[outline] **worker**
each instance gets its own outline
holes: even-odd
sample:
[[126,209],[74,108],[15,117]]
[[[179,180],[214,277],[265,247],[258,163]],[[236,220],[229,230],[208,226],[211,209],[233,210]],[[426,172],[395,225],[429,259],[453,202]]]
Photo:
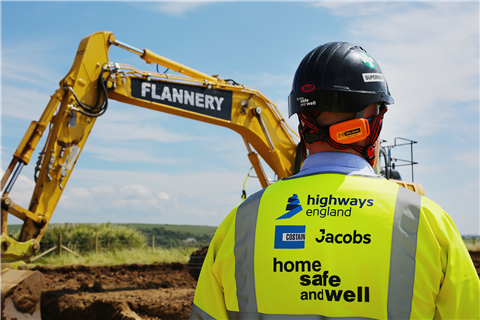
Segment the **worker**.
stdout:
[[298,114],[304,156],[308,155],[300,172],[292,177],[283,179],[250,196],[230,213],[219,227],[211,243],[199,278],[190,319],[436,319],[480,319],[480,282],[468,252],[451,218],[433,201],[385,179],[374,172],[379,151],[379,135],[387,108],[393,103],[385,77],[378,63],[361,47],[345,42],[332,42],[317,47],[305,56],[296,71],[289,100],[289,115]]

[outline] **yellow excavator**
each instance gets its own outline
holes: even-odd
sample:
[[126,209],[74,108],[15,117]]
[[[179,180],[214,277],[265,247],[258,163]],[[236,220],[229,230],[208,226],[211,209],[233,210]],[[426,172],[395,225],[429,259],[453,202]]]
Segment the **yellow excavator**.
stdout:
[[[147,49],[140,50],[117,40],[111,32],[97,32],[81,40],[72,68],[60,82],[60,87],[52,96],[40,119],[32,122],[14,154],[12,160],[1,179],[1,219],[2,319],[14,318],[16,312],[21,315],[30,314],[32,318],[40,316],[39,308],[41,289],[41,273],[25,270],[30,260],[40,250],[40,242],[77,161],[97,118],[105,113],[110,99],[137,106],[229,128],[239,133],[244,140],[250,161],[263,188],[270,183],[263,169],[260,157],[270,167],[279,179],[290,176],[299,171],[301,160],[297,155],[298,135],[288,125],[272,101],[255,88],[239,84],[234,81],[208,75],[156,54]],[[23,167],[29,163],[40,139],[48,131],[45,145],[40,153],[35,170],[35,187],[28,208],[23,208],[8,196]],[[160,65],[179,73],[175,74],[147,72],[125,64],[111,62],[108,57],[109,48],[113,45],[137,54],[148,63]],[[9,213],[22,220],[23,224],[18,240],[7,235],[8,217]],[[13,298],[19,290],[27,294],[31,301],[29,310]],[[398,183],[417,192],[423,193],[422,185],[400,182]]]

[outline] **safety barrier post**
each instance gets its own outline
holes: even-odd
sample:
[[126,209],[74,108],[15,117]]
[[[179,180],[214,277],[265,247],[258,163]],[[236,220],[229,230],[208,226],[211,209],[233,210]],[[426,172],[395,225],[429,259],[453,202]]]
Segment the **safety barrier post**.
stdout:
[[62,252],[62,236],[60,233],[58,236],[58,255],[61,256]]
[[95,254],[98,254],[98,234],[95,234]]

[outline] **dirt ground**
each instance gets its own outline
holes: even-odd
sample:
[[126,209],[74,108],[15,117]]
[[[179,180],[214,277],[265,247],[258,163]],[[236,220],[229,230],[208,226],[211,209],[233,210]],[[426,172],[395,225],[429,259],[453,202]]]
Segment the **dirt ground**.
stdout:
[[469,251],[471,257],[477,272],[480,278],[480,251]]
[[[174,320],[188,319],[197,282],[188,274],[187,264],[172,263],[168,264],[101,266],[92,267],[80,266],[48,267],[36,267],[35,270],[41,271],[45,276],[43,291],[41,298],[42,320],[103,320],[107,319],[116,320]],[[480,252],[470,252],[473,262],[480,277]]]
[[41,299],[41,306],[42,320],[103,320],[107,319],[118,320],[151,320],[188,319],[197,282],[188,274],[187,264],[172,263],[166,264],[139,265],[137,264],[112,266],[91,266],[37,267],[33,270],[40,270],[44,275],[44,284]]

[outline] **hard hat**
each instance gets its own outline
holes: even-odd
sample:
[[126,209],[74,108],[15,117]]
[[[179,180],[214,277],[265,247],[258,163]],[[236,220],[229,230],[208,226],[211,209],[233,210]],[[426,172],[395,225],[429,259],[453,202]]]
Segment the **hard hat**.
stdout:
[[363,48],[347,42],[330,42],[317,47],[307,54],[298,67],[293,81],[292,90],[289,96],[289,117],[296,113],[315,111],[325,111],[351,113],[356,113],[375,103],[393,104],[394,100],[390,94],[387,82],[379,65]]
[[[319,46],[307,54],[298,67],[293,81],[292,90],[289,96],[289,117],[297,113],[300,121],[299,130],[301,137],[300,155],[303,160],[306,155],[306,143],[318,143],[327,142],[336,149],[346,149],[351,148],[361,154],[374,168],[376,164],[375,147],[381,129],[384,115],[387,110],[386,105],[395,103],[389,91],[387,82],[379,65],[363,48],[347,42],[331,42]],[[332,126],[319,127],[315,119],[323,111],[346,113],[355,113],[354,119],[358,119],[361,121],[352,121],[336,124],[338,130],[332,134]],[[374,103],[380,104],[380,112],[371,122],[363,119],[363,110]],[[355,144],[356,138],[339,141],[335,138],[335,134],[351,137],[358,133],[362,133],[361,138],[368,142],[364,147]],[[357,126],[363,122],[365,130]],[[367,131],[369,126],[371,132]]]

